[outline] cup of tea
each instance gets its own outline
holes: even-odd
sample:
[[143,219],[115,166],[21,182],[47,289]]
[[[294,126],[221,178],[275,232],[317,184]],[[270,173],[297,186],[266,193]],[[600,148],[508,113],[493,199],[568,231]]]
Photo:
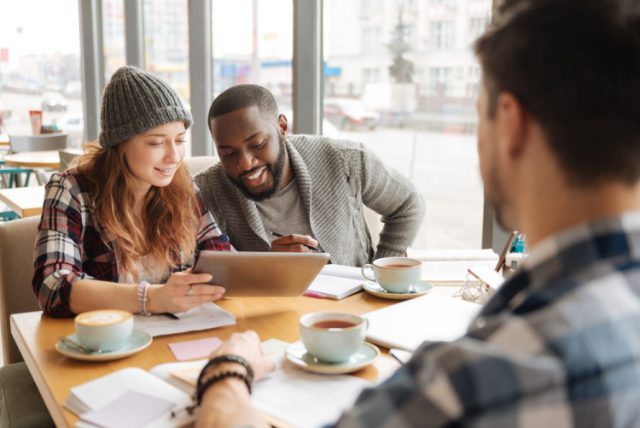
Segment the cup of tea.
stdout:
[[82,313],[76,316],[74,321],[77,338],[81,345],[89,349],[96,351],[112,351],[121,348],[130,337],[133,331],[134,320],[133,316],[130,312],[119,310],[96,310]]
[[330,363],[338,363],[345,362],[363,346],[368,326],[368,320],[360,316],[352,314],[339,312],[316,312],[304,315],[300,319],[300,326],[302,341],[310,354],[320,361]]
[[[375,260],[372,264],[365,264],[361,269],[362,276],[368,280],[375,281],[385,290],[392,293],[406,293],[410,291],[412,286],[420,282],[422,270],[422,262],[416,259],[405,257],[387,257]],[[368,273],[371,269],[373,272],[373,276]]]

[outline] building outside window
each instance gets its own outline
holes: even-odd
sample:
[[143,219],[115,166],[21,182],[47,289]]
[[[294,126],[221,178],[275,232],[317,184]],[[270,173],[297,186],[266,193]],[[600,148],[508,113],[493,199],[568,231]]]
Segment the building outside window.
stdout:
[[70,146],[80,144],[83,132],[82,106],[81,99],[82,94],[78,8],[76,0],[62,0],[54,2],[43,0],[25,0],[17,2],[2,0],[0,4],[0,85],[0,132],[11,135],[32,134],[29,110],[42,110],[42,120],[44,125],[59,129],[68,133]]
[[[325,129],[326,135],[364,143],[390,165],[413,182],[426,201],[426,217],[413,245],[414,249],[445,248],[480,248],[482,236],[483,194],[478,165],[475,130],[477,125],[476,105],[479,85],[479,66],[470,47],[469,32],[480,30],[480,21],[472,21],[472,17],[488,20],[491,12],[492,0],[414,0],[410,3],[396,0],[379,0],[380,13],[373,17],[367,15],[363,2],[346,2],[342,0],[324,0],[324,60],[333,73],[324,80],[324,121],[332,124]],[[348,117],[357,115],[378,118],[362,126],[354,126]],[[373,38],[371,28],[380,28],[380,35]],[[396,34],[402,34],[402,40],[397,39]],[[379,77],[373,69],[380,69]]]
[[292,95],[293,20],[293,0],[270,0],[269,2],[253,0],[213,0],[212,11],[213,43],[213,74],[214,96],[233,85],[247,83],[259,84],[267,88],[273,93],[282,109],[291,117]]

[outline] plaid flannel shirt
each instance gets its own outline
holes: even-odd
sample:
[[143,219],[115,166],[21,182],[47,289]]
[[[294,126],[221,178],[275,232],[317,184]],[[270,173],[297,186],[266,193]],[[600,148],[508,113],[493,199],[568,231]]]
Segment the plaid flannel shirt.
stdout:
[[[117,242],[108,240],[102,227],[98,224],[93,211],[93,203],[89,195],[91,188],[90,181],[73,169],[60,174],[54,174],[46,186],[44,205],[36,239],[34,262],[34,272],[32,284],[42,309],[51,316],[65,317],[74,316],[68,305],[72,283],[80,278],[119,282],[119,272],[116,253]],[[201,214],[196,251],[205,250],[214,250],[227,251],[232,249],[227,236],[220,232],[211,215],[206,209],[198,191],[198,209]]]
[[351,410],[347,411],[336,424],[341,427],[516,427],[640,427],[640,213],[636,212],[579,226],[547,239],[538,245],[517,273],[509,279],[485,306],[464,337],[452,343],[423,344],[408,363],[377,388],[364,390]]

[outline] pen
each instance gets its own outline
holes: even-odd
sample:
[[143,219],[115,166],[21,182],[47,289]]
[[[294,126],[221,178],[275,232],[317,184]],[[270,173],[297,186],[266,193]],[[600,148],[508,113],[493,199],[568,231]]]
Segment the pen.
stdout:
[[[310,250],[314,252],[322,252],[322,250],[318,247],[319,248],[315,248],[306,244],[301,243],[301,245],[302,245],[306,247]],[[271,232],[272,236],[276,238],[280,238],[284,237],[284,235],[276,232]]]
[[166,312],[159,314],[162,315],[174,320],[179,320],[180,318],[174,314],[170,312]]

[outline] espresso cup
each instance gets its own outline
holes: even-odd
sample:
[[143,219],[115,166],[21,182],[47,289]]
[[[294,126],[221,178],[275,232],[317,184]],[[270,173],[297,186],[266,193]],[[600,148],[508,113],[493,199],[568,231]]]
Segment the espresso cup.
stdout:
[[134,320],[133,316],[130,312],[119,310],[98,310],[82,313],[76,316],[74,322],[78,341],[86,348],[96,351],[112,351],[121,348],[130,337],[133,331]]
[[334,363],[345,362],[363,346],[368,326],[368,320],[357,315],[338,312],[317,312],[304,315],[300,319],[300,327],[302,340],[308,353],[321,362]]
[[[388,257],[377,259],[371,264],[366,264],[361,268],[362,276],[368,280],[375,281],[385,290],[392,293],[406,293],[410,291],[412,286],[420,282],[422,270],[422,264],[420,260],[404,257]],[[368,270],[373,270],[373,277],[367,274]]]

